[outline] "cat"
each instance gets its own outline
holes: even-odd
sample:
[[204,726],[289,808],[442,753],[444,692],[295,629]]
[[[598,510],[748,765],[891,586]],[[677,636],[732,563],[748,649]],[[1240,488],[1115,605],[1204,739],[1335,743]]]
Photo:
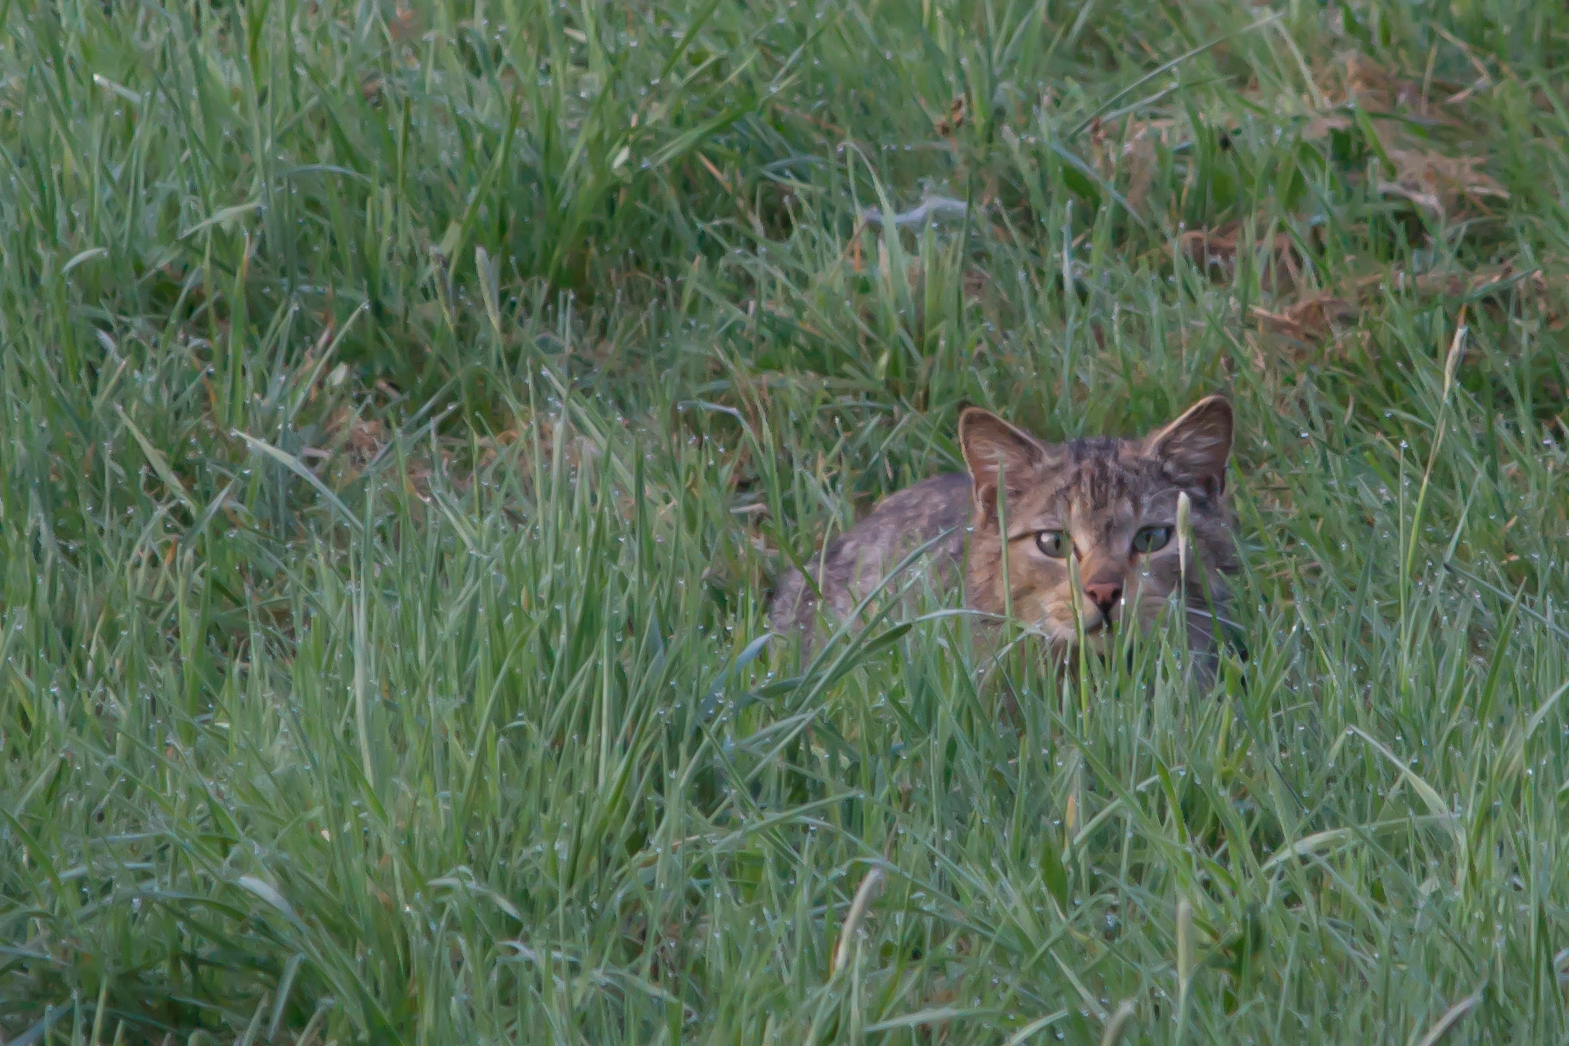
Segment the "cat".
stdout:
[[[885,578],[912,551],[934,541],[924,554],[925,568],[940,586],[962,575],[965,606],[993,617],[1010,611],[1023,626],[1041,635],[1058,661],[1068,661],[1082,637],[1093,650],[1105,649],[1117,629],[1130,620],[1147,630],[1180,587],[1184,589],[1190,649],[1209,655],[1228,600],[1226,577],[1238,568],[1225,475],[1233,438],[1233,410],[1225,396],[1210,395],[1143,439],[1086,438],[1053,445],[981,408],[962,410],[956,435],[968,472],[939,475],[886,497],[870,514],[807,561],[816,589],[795,569],[780,582],[768,614],[773,632],[803,632],[809,650],[815,644],[819,603],[842,622],[881,584],[896,592],[908,578]],[[1179,500],[1184,493],[1189,504],[1186,546],[1177,533]]]

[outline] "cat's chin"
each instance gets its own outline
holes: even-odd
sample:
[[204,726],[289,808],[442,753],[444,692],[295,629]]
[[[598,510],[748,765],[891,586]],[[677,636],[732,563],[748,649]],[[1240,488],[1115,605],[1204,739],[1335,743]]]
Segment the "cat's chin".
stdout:
[[[1152,626],[1152,621],[1130,616],[1126,619],[1102,619],[1092,627],[1084,627],[1082,635],[1082,645],[1088,652],[1104,655],[1117,649],[1121,644],[1124,632],[1131,628],[1147,634]],[[1053,646],[1071,653],[1081,645],[1080,633],[1077,627],[1067,626],[1051,629],[1050,636]]]
[[1110,622],[1103,622],[1092,629],[1086,628],[1083,636],[1082,645],[1085,650],[1098,655],[1103,655],[1114,649],[1117,643],[1117,635],[1116,626]]
[[[1054,651],[1066,654],[1077,650],[1081,644],[1080,628],[1070,625],[1050,625],[1040,629],[1040,633],[1047,639]],[[1102,621],[1093,627],[1085,628],[1082,633],[1082,644],[1084,648],[1093,652],[1100,653],[1112,647],[1116,640],[1116,627],[1113,623]]]

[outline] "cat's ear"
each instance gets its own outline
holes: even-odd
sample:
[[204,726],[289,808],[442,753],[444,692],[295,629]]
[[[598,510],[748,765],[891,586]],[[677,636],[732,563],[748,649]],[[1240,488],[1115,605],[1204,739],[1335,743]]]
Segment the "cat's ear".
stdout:
[[999,470],[1008,478],[1010,489],[1020,482],[1045,460],[1045,448],[1038,440],[986,410],[970,406],[960,414],[958,425],[958,439],[972,482],[977,506],[983,511],[995,511]]
[[1181,478],[1195,481],[1215,495],[1224,492],[1225,467],[1231,451],[1233,439],[1233,413],[1229,400],[1216,393],[1200,400],[1175,420],[1149,435],[1145,441],[1146,453],[1163,461]]

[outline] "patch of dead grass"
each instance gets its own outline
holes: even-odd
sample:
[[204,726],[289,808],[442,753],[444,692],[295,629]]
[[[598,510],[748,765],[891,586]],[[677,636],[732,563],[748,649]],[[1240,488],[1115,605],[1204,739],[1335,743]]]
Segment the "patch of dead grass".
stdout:
[[1251,247],[1253,262],[1265,290],[1273,294],[1286,294],[1299,285],[1304,271],[1304,264],[1294,239],[1288,231],[1278,231],[1264,243],[1256,231],[1262,222],[1234,220],[1213,229],[1186,230],[1179,238],[1180,247],[1193,263],[1207,272],[1218,271],[1225,280],[1234,277],[1240,254]]
[[1410,149],[1388,148],[1386,152],[1395,168],[1394,178],[1379,181],[1378,189],[1386,195],[1400,197],[1445,219],[1484,209],[1487,199],[1509,200],[1509,192],[1482,169],[1485,161],[1478,156],[1449,157],[1429,149]]
[[1305,343],[1315,343],[1327,337],[1339,326],[1356,319],[1361,311],[1354,302],[1327,292],[1318,292],[1275,313],[1255,306],[1251,314],[1262,330],[1269,334]]

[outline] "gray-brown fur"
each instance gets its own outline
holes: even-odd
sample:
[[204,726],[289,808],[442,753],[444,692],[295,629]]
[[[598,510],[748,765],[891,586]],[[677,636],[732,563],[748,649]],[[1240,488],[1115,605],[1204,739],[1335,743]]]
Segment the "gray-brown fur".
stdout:
[[[948,528],[953,532],[925,555],[926,568],[942,584],[962,569],[966,606],[991,614],[1011,613],[1044,635],[1057,654],[1073,649],[1081,632],[1096,646],[1130,614],[1143,627],[1152,622],[1183,583],[1176,526],[1179,495],[1185,492],[1190,502],[1186,590],[1190,635],[1195,649],[1211,648],[1211,612],[1223,615],[1228,593],[1224,577],[1237,567],[1223,474],[1232,443],[1232,413],[1226,399],[1211,395],[1165,427],[1141,439],[1091,438],[1052,445],[974,407],[961,414],[958,436],[969,472],[941,475],[889,496],[861,521],[807,563],[832,617],[843,621],[910,551]],[[775,631],[802,630],[811,636],[819,603],[799,572],[793,571],[779,585],[769,619]],[[1135,539],[1152,546],[1166,527],[1172,529],[1166,544],[1145,552],[1134,548]],[[998,474],[1007,487],[1002,503],[1007,541],[999,524]],[[1007,593],[1004,589],[1003,549],[1007,550]]]
[[[954,579],[964,556],[966,530],[970,515],[970,477],[963,473],[947,473],[929,479],[884,498],[870,514],[804,564],[836,619],[845,619],[909,553],[948,530],[949,535],[928,551],[924,558],[936,584],[943,585]],[[800,571],[791,570],[776,591],[770,613],[771,626],[782,633],[794,627],[810,633],[817,617],[818,599]]]

